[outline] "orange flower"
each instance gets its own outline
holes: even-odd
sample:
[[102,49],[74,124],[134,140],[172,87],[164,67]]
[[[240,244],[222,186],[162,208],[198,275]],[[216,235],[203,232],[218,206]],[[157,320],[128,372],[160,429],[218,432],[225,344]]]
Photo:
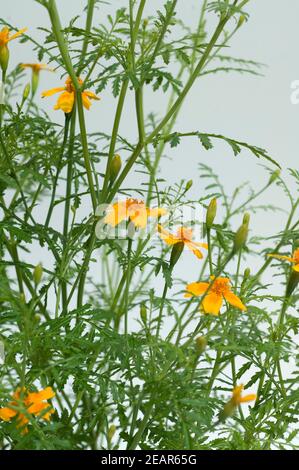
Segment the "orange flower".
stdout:
[[11,35],[10,36],[10,31],[8,27],[3,27],[1,31],[0,32],[0,48],[7,45],[8,42],[14,39],[15,39],[24,33],[29,28],[24,28]]
[[185,294],[185,297],[192,297],[192,295],[199,296],[203,295],[207,290],[209,288],[209,290],[207,294],[204,298],[202,302],[202,306],[205,313],[215,315],[215,316],[219,315],[220,309],[222,305],[224,299],[230,304],[235,307],[243,311],[246,311],[246,308],[241,301],[238,296],[234,294],[231,290],[230,283],[230,279],[221,277],[215,279],[215,277],[211,275],[211,280],[214,281],[211,288],[209,283],[205,282],[197,282],[187,285],[186,290],[189,292]]
[[[6,421],[10,421],[12,418],[17,417],[17,428],[23,428],[22,431],[25,435],[28,431],[27,425],[29,421],[27,414],[31,414],[40,417],[49,422],[50,417],[54,412],[47,401],[55,396],[55,394],[50,386],[38,392],[29,392],[24,388],[22,392],[19,387],[13,395],[13,401],[9,403],[7,407],[0,408],[0,419]],[[26,415],[15,408],[20,407],[26,408]]]
[[166,230],[159,224],[157,228],[161,238],[165,243],[169,245],[173,245],[178,243],[182,243],[196,255],[199,259],[203,258],[203,254],[201,252],[197,247],[201,247],[207,249],[208,247],[207,243],[202,243],[196,242],[192,240],[193,234],[192,229],[183,227],[184,226],[178,227],[176,235],[172,234]]
[[7,69],[9,58],[9,50],[7,45],[9,41],[15,39],[24,33],[27,29],[28,28],[24,28],[15,33],[11,35],[10,36],[10,31],[8,27],[3,27],[1,31],[0,32],[0,65],[4,74],[6,74],[5,73]]
[[39,75],[41,70],[44,70],[53,72],[55,70],[45,65],[47,64],[33,63],[24,63],[20,65],[23,68],[29,68],[32,70],[32,74],[31,89],[32,96],[34,96],[38,87],[39,79]]
[[256,400],[257,396],[256,394],[250,394],[243,396],[242,397],[242,392],[244,388],[244,385],[242,384],[240,385],[235,386],[232,392],[232,396],[230,400],[231,404],[236,407],[240,405],[242,403],[244,403]]
[[234,387],[231,398],[230,399],[224,406],[220,413],[219,417],[220,421],[225,421],[225,420],[233,415],[236,409],[240,404],[256,400],[257,397],[256,394],[249,394],[242,397],[242,392],[244,388],[243,384]]
[[[60,87],[51,89],[42,93],[42,98],[54,95],[55,93],[62,92],[58,99],[56,104],[54,107],[55,110],[61,109],[63,112],[68,114],[72,111],[75,99],[75,89],[73,85],[72,81],[69,76],[65,82],[65,87]],[[86,90],[81,93],[83,105],[85,108],[89,110],[91,105],[90,99],[100,100],[100,98],[92,92]],[[79,84],[82,85],[83,81],[79,78],[78,79]]]
[[37,63],[22,63],[21,66],[23,68],[31,68],[32,72],[35,73],[39,73],[41,70],[54,71],[54,69],[49,67],[45,64]]
[[165,214],[166,210],[162,208],[150,208],[146,207],[144,201],[131,198],[122,201],[116,202],[108,208],[108,212],[104,220],[105,223],[110,225],[114,227],[120,223],[124,220],[128,219],[138,228],[145,228],[147,221],[148,217],[159,217]]
[[269,257],[273,257],[274,258],[288,261],[294,264],[293,269],[294,271],[299,272],[299,248],[297,248],[294,252],[292,257],[288,256],[285,256],[277,254],[268,254]]

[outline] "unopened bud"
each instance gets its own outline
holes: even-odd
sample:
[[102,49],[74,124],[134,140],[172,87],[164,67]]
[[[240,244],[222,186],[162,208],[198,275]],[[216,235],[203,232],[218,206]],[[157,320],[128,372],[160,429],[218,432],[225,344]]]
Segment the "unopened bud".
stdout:
[[245,22],[246,18],[244,15],[240,15],[238,23],[237,28],[240,28],[243,24]]
[[9,58],[9,50],[6,44],[0,46],[0,66],[2,70],[2,71],[5,75],[8,66]]
[[116,431],[116,427],[115,425],[111,425],[108,430],[108,440],[111,441]]
[[120,155],[116,154],[112,159],[111,163],[110,172],[110,182],[113,183],[117,177],[120,171],[122,165],[122,161]]
[[26,101],[30,93],[30,85],[31,84],[27,83],[24,89],[23,94],[22,100],[23,102]]
[[193,185],[193,181],[192,179],[188,181],[187,182],[185,188],[185,192],[189,191],[189,190],[192,186]]
[[173,269],[175,265],[178,261],[183,251],[184,247],[184,243],[183,242],[179,242],[175,244],[174,244],[171,252],[170,259],[170,269]]
[[278,170],[275,170],[272,174],[269,179],[268,185],[272,184],[278,177],[279,179],[280,173],[280,169],[276,169]]
[[217,208],[217,200],[218,199],[214,198],[210,201],[207,211],[206,216],[206,225],[207,229],[210,229],[212,227],[214,220],[216,216]]
[[250,276],[250,272],[251,274],[250,268],[246,268],[244,271],[243,279],[244,281],[248,279]]
[[144,325],[146,325],[147,319],[147,309],[145,305],[145,304],[142,303],[140,306],[140,317]]
[[299,282],[299,272],[292,270],[287,286],[286,291],[286,297],[292,296],[291,295],[296,288]]
[[235,235],[233,249],[233,253],[236,254],[244,245],[247,239],[248,233],[248,225],[243,223],[237,231]]
[[250,221],[250,215],[249,213],[245,213],[243,217],[243,224],[248,226]]
[[230,399],[224,406],[222,410],[219,415],[219,420],[222,422],[233,415],[237,407]]
[[196,341],[196,350],[199,355],[201,355],[205,350],[207,346],[207,341],[205,336],[200,336],[198,337],[197,337],[195,341]]
[[43,272],[43,268],[41,263],[39,263],[34,269],[33,275],[33,279],[36,286],[39,284],[42,278]]

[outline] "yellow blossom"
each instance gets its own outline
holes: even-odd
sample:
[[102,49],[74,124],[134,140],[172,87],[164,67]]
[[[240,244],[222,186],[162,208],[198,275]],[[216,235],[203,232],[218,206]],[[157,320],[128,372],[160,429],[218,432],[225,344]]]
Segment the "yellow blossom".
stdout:
[[[58,99],[56,104],[54,107],[55,110],[61,109],[64,113],[68,114],[72,111],[75,100],[75,90],[74,86],[70,77],[69,76],[65,82],[65,87],[59,87],[51,89],[42,93],[42,98],[46,97],[51,96],[59,92],[62,92]],[[90,99],[99,100],[101,99],[91,91],[84,90],[81,94],[82,98],[83,106],[89,110],[91,105]],[[79,84],[82,85],[83,81],[79,78],[78,79]]]
[[8,64],[9,58],[9,50],[7,45],[11,40],[15,39],[21,35],[26,31],[27,31],[27,27],[20,30],[13,34],[10,34],[10,29],[6,26],[5,25],[0,32],[0,65],[4,73],[6,72]]
[[277,259],[284,260],[288,261],[294,264],[293,269],[294,271],[299,272],[299,248],[298,248],[294,251],[293,256],[287,256],[276,254],[268,254],[269,257],[272,257]]
[[105,223],[110,225],[114,227],[123,221],[128,219],[138,228],[145,228],[149,217],[159,217],[165,214],[166,210],[162,208],[152,208],[146,207],[144,201],[131,198],[125,199],[127,200],[117,202],[112,205],[108,208],[108,212],[104,220]]
[[39,78],[40,71],[44,70],[53,72],[55,70],[45,65],[47,64],[35,63],[22,63],[21,66],[23,68],[30,68],[32,71],[32,82],[31,84],[32,96],[34,96],[38,86]]
[[196,242],[192,240],[193,236],[193,232],[192,229],[188,228],[182,226],[178,228],[176,234],[172,234],[166,230],[159,224],[157,228],[161,238],[166,244],[170,245],[174,245],[178,243],[182,243],[190,250],[200,259],[203,258],[203,255],[199,249],[199,247],[207,249],[208,245],[205,243]]
[[186,290],[188,291],[185,295],[185,297],[192,297],[192,295],[199,296],[203,295],[209,288],[209,290],[202,302],[202,306],[205,313],[215,315],[215,316],[219,315],[220,310],[224,300],[233,306],[243,311],[246,311],[246,308],[238,296],[234,294],[231,290],[230,281],[228,278],[220,277],[215,279],[215,277],[211,275],[211,280],[214,283],[210,286],[209,282],[197,282],[187,285]]
[[243,390],[244,388],[243,384],[239,385],[236,385],[233,390],[232,395],[230,399],[224,406],[219,416],[221,422],[225,420],[229,417],[233,415],[237,407],[243,403],[245,403],[256,400],[257,396],[256,394],[250,394],[243,396],[242,395]]
[[[0,420],[9,421],[13,418],[16,417],[18,428],[23,428],[22,430],[23,434],[28,432],[28,427],[26,426],[29,422],[28,414],[30,414],[39,417],[49,422],[50,417],[54,412],[47,401],[55,396],[55,394],[50,386],[38,392],[29,392],[25,389],[21,390],[19,387],[13,395],[13,400],[5,407],[0,408]],[[22,407],[26,409],[26,414],[23,413],[17,410],[18,407]]]

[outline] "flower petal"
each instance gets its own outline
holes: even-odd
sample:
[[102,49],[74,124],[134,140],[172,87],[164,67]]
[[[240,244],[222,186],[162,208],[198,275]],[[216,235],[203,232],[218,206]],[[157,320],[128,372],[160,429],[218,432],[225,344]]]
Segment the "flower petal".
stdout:
[[249,394],[244,396],[239,399],[239,402],[242,403],[248,402],[256,400],[257,396],[256,394]]
[[129,215],[130,219],[134,224],[136,227],[141,228],[145,228],[147,223],[147,212],[145,207],[140,207],[140,206],[135,210],[131,210],[131,207],[129,210]]
[[203,300],[202,304],[204,312],[208,314],[217,315],[215,316],[219,315],[219,313],[223,300],[222,296],[214,292],[209,292]]
[[191,283],[186,286],[186,290],[187,290],[189,294],[185,294],[185,298],[186,296],[190,297],[190,294],[192,294],[196,296],[199,296],[205,293],[209,286],[209,283],[205,282],[193,282],[195,283]]
[[31,403],[38,401],[41,401],[50,399],[54,397],[55,395],[55,393],[51,387],[46,387],[46,388],[38,392],[33,392],[28,394],[28,399],[31,400]]
[[18,31],[14,34],[9,37],[8,40],[9,41],[10,41],[18,37],[28,30],[28,28],[24,28]]
[[58,87],[56,88],[55,88],[42,92],[42,94],[41,94],[43,98],[46,97],[51,96],[59,92],[61,92],[65,90],[65,88],[63,87]]
[[163,208],[155,207],[157,208],[147,208],[147,212],[149,217],[160,217],[166,214],[167,212],[167,210]]
[[104,220],[104,223],[108,224],[114,227],[120,223],[124,220],[128,218],[128,214],[127,205],[126,201],[122,201],[114,204],[108,208],[108,211],[106,216]]
[[67,114],[71,112],[73,108],[75,96],[74,98],[74,92],[70,92],[64,91],[59,97],[55,106],[54,107],[55,110],[61,109],[63,112]]
[[245,305],[242,302],[239,297],[232,292],[230,291],[228,291],[223,294],[228,303],[229,303],[233,306],[241,310],[246,311],[247,309]]
[[90,91],[87,90],[82,93],[84,94],[88,97],[95,100],[100,100],[101,98],[99,97],[94,93]]
[[293,270],[297,272],[299,272],[299,264],[297,264],[293,266]]
[[8,421],[15,416],[16,416],[17,412],[16,410],[13,410],[8,407],[2,407],[4,408],[0,408],[0,419],[5,420],[3,421]]
[[173,245],[181,241],[181,239],[173,235],[162,227],[159,223],[157,226],[157,228],[158,232],[161,238],[165,243],[169,245]]
[[203,257],[203,253],[202,255],[201,251],[194,247],[193,242],[185,242],[185,244],[188,248],[188,249],[192,251],[193,253],[198,259],[202,259]]
[[90,109],[91,103],[86,93],[84,92],[83,91],[81,95],[82,97],[83,106],[88,110]]
[[291,256],[287,256],[276,254],[269,254],[266,256],[275,258],[277,259],[286,260],[291,262],[295,262],[294,258],[290,257]]

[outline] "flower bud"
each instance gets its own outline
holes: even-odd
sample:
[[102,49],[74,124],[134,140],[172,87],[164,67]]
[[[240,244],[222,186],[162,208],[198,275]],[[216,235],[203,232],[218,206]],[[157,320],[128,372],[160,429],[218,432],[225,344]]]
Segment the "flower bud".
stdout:
[[120,155],[116,154],[115,154],[113,158],[112,158],[110,170],[110,182],[113,183],[117,177],[120,171],[122,165],[122,161]]
[[147,319],[147,309],[145,305],[145,304],[142,303],[140,306],[140,317],[144,325],[146,325]]
[[36,286],[39,284],[42,278],[43,272],[42,264],[40,263],[34,268],[33,275],[33,279]]
[[217,200],[218,199],[214,198],[210,201],[207,211],[206,216],[206,225],[207,229],[210,229],[212,227],[214,220],[216,216],[217,208]]
[[9,50],[6,44],[0,46],[0,66],[2,70],[2,71],[5,75],[8,66],[9,58]]
[[225,420],[233,415],[237,407],[233,402],[232,400],[229,400],[224,406],[219,415],[219,421],[224,422]]
[[270,177],[268,184],[269,185],[271,185],[280,175],[280,169],[278,169],[274,171]]
[[200,355],[204,352],[207,346],[207,341],[205,336],[200,336],[195,339],[196,344],[196,352]]
[[299,272],[292,270],[287,286],[286,291],[286,297],[289,297],[293,292],[296,288],[299,282]]
[[185,192],[186,192],[191,188],[193,184],[193,180],[192,179],[188,181],[187,182],[185,188]]
[[111,441],[116,431],[116,427],[115,425],[111,425],[108,430],[108,440]]
[[243,219],[243,224],[240,226],[235,235],[233,249],[233,254],[235,254],[243,247],[246,242],[248,234],[248,226],[249,220],[247,216],[245,219],[246,213],[244,217],[246,223],[245,224]]
[[183,242],[179,242],[175,244],[174,244],[171,252],[170,259],[170,269],[173,269],[175,265],[178,261],[181,255],[184,248],[184,244]]
[[243,280],[246,281],[250,276],[250,272],[251,274],[250,268],[246,268],[244,271]]
[[250,215],[249,213],[245,213],[243,217],[243,224],[248,226],[249,224],[250,219]]
[[243,15],[240,15],[239,20],[237,26],[237,28],[240,28],[244,23],[246,19],[247,18]]
[[27,83],[24,89],[23,94],[22,100],[24,103],[27,99],[30,93],[30,85],[31,84]]

